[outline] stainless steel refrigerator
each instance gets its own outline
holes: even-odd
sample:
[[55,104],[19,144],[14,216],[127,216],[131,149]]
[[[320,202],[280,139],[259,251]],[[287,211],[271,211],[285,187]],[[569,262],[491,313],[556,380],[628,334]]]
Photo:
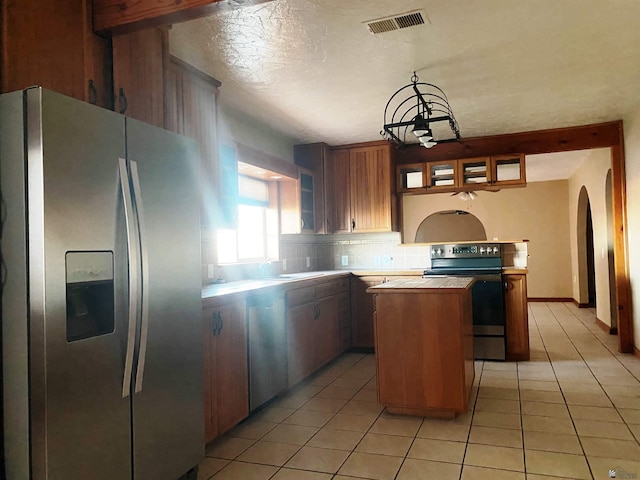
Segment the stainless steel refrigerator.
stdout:
[[39,479],[58,480],[176,480],[198,465],[204,454],[201,317],[201,281],[198,164],[196,147],[191,140],[103,109],[37,87],[0,96],[0,146],[2,286],[2,327],[5,474],[9,480]]

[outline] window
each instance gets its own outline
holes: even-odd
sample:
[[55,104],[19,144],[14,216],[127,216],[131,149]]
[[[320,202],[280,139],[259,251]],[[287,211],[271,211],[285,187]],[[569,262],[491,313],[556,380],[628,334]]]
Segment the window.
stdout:
[[277,199],[270,198],[270,182],[242,175],[238,175],[238,190],[237,225],[236,229],[228,229],[218,230],[217,235],[218,263],[240,263],[258,261],[263,261],[270,258],[274,259],[278,258],[278,228]]

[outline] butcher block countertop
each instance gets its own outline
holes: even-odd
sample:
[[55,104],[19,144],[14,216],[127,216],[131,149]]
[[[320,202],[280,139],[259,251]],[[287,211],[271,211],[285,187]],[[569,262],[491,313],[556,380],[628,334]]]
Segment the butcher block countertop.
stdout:
[[382,294],[385,293],[429,293],[429,291],[434,291],[441,294],[443,289],[452,290],[465,290],[471,287],[474,281],[473,277],[428,277],[426,278],[414,278],[398,279],[367,288],[368,293]]

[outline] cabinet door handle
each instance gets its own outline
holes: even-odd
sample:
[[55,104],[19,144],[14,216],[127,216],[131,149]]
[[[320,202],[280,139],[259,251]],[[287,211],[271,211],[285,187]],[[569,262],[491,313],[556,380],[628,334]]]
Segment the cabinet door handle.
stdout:
[[88,81],[88,99],[89,103],[95,105],[97,102],[97,91],[95,87],[94,82],[91,78]]
[[355,230],[356,224],[355,220],[356,219],[352,218],[351,225],[352,226],[352,230]]
[[119,112],[120,114],[124,114],[126,111],[128,107],[128,101],[124,91],[124,87],[120,87],[119,90],[118,99],[119,107],[120,105]]
[[223,317],[221,313],[219,313],[219,323],[218,334],[219,336],[223,328],[224,323],[223,322]]
[[218,312],[213,311],[211,318],[212,324],[212,332],[213,336],[216,336],[217,334],[217,326]]

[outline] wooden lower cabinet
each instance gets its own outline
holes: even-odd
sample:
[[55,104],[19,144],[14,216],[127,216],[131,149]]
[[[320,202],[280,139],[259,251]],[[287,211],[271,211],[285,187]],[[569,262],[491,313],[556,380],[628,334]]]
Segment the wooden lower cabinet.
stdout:
[[296,289],[288,290],[287,295],[287,314],[288,386],[292,387],[324,365],[348,348],[341,335],[344,330],[345,317],[344,319],[345,301],[348,305],[349,287],[349,278],[345,276],[340,278],[322,282]]
[[506,287],[505,297],[506,337],[506,360],[511,361],[526,361],[530,359],[527,294],[526,274],[508,274],[504,276]]
[[247,329],[245,303],[244,299],[233,302],[204,308],[203,315],[204,362],[205,366],[204,389],[205,403],[205,441],[209,442],[227,431],[249,415],[248,387],[247,340]]
[[352,333],[352,346],[358,348],[374,348],[374,336],[373,317],[374,309],[373,296],[366,292],[367,288],[399,278],[403,278],[400,276],[353,276],[351,280],[351,311]]
[[457,413],[466,411],[474,378],[473,337],[471,293],[468,289],[442,293],[397,293],[389,292],[375,294],[375,341],[379,403],[386,406],[389,412],[398,414],[452,416]]

